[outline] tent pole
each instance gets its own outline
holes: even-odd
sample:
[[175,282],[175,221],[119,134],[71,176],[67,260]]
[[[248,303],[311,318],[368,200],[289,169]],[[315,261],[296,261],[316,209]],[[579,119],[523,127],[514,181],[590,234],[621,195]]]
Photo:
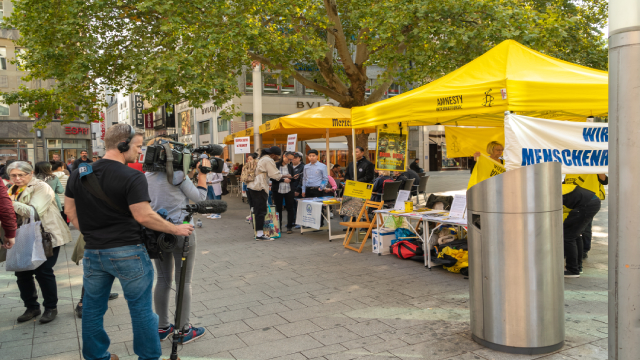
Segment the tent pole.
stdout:
[[352,143],[353,169],[353,175],[354,181],[357,181],[357,165],[355,149],[356,149],[356,134],[355,129],[352,128]]
[[326,162],[327,170],[328,174],[331,174],[330,160],[330,156],[329,137],[329,129],[326,129]]

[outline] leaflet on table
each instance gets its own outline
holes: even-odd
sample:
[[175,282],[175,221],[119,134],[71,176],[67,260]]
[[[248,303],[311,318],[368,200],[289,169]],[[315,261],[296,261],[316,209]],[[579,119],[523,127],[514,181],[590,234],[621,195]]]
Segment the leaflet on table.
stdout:
[[450,218],[457,219],[464,219],[466,216],[466,194],[455,194],[453,202],[449,214]]
[[406,190],[400,190],[397,196],[396,202],[394,208],[396,210],[405,210],[405,202],[409,200],[410,195],[410,191]]
[[305,198],[301,200],[304,202],[322,202],[334,199],[334,197],[330,196],[326,196],[328,197],[323,197]]

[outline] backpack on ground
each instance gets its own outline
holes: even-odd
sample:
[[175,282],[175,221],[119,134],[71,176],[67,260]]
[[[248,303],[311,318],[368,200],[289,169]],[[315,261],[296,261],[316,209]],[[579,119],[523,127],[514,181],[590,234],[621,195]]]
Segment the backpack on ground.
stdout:
[[404,240],[396,243],[390,246],[390,253],[397,255],[401,259],[407,259],[411,258],[415,256],[423,256],[424,253],[421,242],[417,240]]

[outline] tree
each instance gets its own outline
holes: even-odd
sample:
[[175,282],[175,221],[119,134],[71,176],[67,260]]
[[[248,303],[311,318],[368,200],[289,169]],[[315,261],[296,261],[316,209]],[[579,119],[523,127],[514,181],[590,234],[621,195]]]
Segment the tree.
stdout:
[[[163,0],[130,1],[124,0],[19,0],[14,2],[14,12],[6,24],[18,29],[22,36],[18,44],[29,49],[22,60],[32,79],[57,79],[58,85],[50,95],[54,99],[45,103],[69,102],[86,105],[99,96],[99,87],[108,86],[124,91],[140,93],[155,106],[187,100],[196,107],[212,98],[218,107],[239,94],[238,77],[252,61],[258,61],[285,76],[292,76],[303,85],[348,108],[370,104],[381,99],[392,83],[411,88],[436,79],[472,60],[505,39],[514,39],[541,52],[569,61],[601,69],[607,68],[607,47],[601,30],[606,24],[607,0],[443,0],[439,1],[419,0],[310,0],[229,1],[213,0],[171,1]],[[26,95],[33,90],[24,89],[17,93],[3,95],[8,102],[30,103],[30,112],[51,113],[42,102],[35,103]],[[368,83],[367,66],[376,65],[384,69],[373,84]],[[357,144],[367,148],[366,135],[358,135]],[[69,121],[77,114],[62,112],[63,119]],[[300,65],[312,71],[299,71]]]

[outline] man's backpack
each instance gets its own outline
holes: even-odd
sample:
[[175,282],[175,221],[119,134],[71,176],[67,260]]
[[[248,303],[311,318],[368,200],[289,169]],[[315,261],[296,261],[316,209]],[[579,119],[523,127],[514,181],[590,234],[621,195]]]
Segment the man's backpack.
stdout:
[[246,184],[250,183],[254,181],[256,177],[257,161],[253,160],[248,162],[244,165],[240,180]]

